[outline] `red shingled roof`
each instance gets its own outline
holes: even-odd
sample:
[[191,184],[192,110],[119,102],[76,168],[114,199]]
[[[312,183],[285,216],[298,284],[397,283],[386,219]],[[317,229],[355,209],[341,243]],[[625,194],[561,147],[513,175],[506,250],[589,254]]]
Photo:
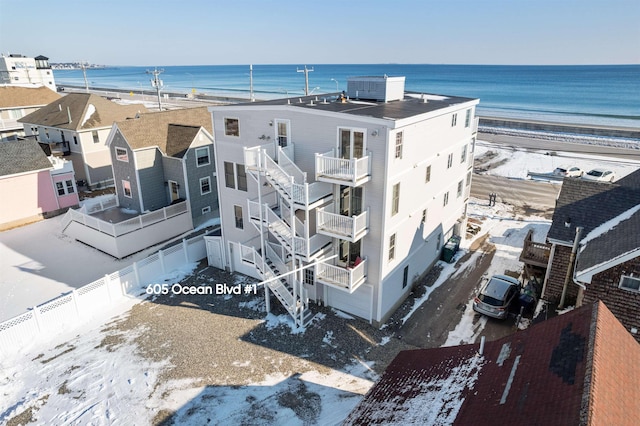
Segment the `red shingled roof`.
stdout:
[[598,302],[542,322],[526,330],[486,344],[482,355],[478,354],[479,344],[444,348],[403,351],[391,363],[380,380],[348,417],[345,424],[423,424],[492,425],[499,423],[525,425],[568,425],[591,424],[639,425],[640,418],[640,346],[602,303]]

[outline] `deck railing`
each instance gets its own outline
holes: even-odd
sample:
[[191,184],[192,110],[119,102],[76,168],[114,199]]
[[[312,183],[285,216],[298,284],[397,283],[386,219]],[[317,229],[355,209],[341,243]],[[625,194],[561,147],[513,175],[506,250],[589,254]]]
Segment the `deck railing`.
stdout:
[[317,264],[315,269],[316,279],[320,282],[347,291],[351,293],[366,280],[367,260],[365,257],[359,264],[350,268],[322,263]]

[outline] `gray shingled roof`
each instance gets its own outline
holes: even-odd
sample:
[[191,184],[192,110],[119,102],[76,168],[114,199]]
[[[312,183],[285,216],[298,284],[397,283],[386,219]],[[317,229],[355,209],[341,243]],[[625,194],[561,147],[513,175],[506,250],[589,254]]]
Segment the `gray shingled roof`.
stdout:
[[584,271],[594,266],[604,263],[617,257],[635,250],[640,250],[640,212],[637,212],[628,219],[619,222],[616,226],[597,237],[589,241],[579,253],[576,271]]
[[0,143],[0,176],[6,176],[40,170],[52,169],[52,165],[49,161],[44,152],[37,142],[32,139],[21,141],[9,141]]
[[[140,112],[146,112],[146,106],[139,104],[121,105],[93,94],[77,93],[71,93],[18,120],[22,123],[72,130],[81,130],[105,127],[111,126],[114,122],[134,117]],[[92,104],[94,109],[92,113]]]
[[[587,234],[596,227],[640,203],[640,187],[633,185],[622,185],[623,180],[613,184],[589,181],[572,178],[565,178],[557,201],[552,224],[547,236],[549,239],[562,241],[572,244],[575,237],[576,227],[581,225],[584,229],[583,236]],[[632,182],[637,178],[630,175],[626,182]],[[570,226],[566,227],[565,222],[570,218]],[[640,174],[640,169],[632,174]]]
[[157,146],[163,153],[170,156],[181,157],[194,139],[198,130],[202,127],[212,134],[212,123],[211,116],[206,107],[193,108],[141,114],[138,118],[117,122],[116,125],[129,145],[133,150]]

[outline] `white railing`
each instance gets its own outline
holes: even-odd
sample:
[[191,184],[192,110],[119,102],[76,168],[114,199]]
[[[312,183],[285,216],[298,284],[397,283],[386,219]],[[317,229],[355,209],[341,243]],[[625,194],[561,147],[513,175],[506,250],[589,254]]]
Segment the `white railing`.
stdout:
[[110,208],[118,206],[118,201],[116,195],[111,195],[111,196],[91,201],[85,200],[81,209],[79,209],[82,213],[91,214],[96,213]]
[[62,227],[63,231],[73,221],[80,223],[86,226],[107,234],[113,237],[117,237],[149,226],[156,223],[164,221],[180,214],[188,213],[188,209],[187,202],[186,201],[167,207],[117,223],[110,223],[75,210],[69,210],[62,221]]
[[303,183],[307,181],[307,177],[306,173],[299,169],[299,168],[287,154],[283,150],[281,147],[278,147],[278,163],[286,173],[294,178],[294,182],[298,182]]
[[318,232],[339,238],[346,239],[355,242],[367,233],[369,225],[369,219],[368,210],[364,211],[356,216],[350,217],[330,212],[334,209],[334,204],[316,210],[316,226]]
[[317,280],[327,285],[352,292],[366,280],[367,259],[365,257],[359,264],[351,268],[347,268],[323,263],[316,264],[315,274]]
[[129,297],[138,297],[142,288],[149,284],[158,282],[163,275],[182,268],[186,264],[196,262],[207,257],[204,235],[200,235],[156,253],[123,269],[105,276],[84,286],[39,305],[20,315],[0,323],[0,355],[6,356],[17,351],[22,347],[38,340],[45,340],[65,329],[77,327],[96,314],[122,299]]
[[315,154],[316,179],[320,179],[325,178],[348,182],[354,185],[358,184],[366,178],[370,176],[370,155],[361,158],[351,159],[345,159],[337,157],[335,149],[323,154]]

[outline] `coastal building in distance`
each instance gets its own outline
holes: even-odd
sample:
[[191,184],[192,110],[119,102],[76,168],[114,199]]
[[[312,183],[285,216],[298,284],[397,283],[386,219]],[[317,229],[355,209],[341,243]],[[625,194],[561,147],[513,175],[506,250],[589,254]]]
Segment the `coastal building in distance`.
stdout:
[[350,78],[346,93],[323,96],[310,96],[234,105],[210,107],[213,122],[219,190],[222,237],[208,237],[209,264],[246,274],[263,280],[272,279],[265,287],[268,299],[272,291],[299,325],[305,325],[313,316],[309,308],[309,301],[327,305],[377,324],[383,324],[411,291],[413,283],[428,271],[439,258],[443,246],[451,236],[464,234],[477,122],[474,111],[479,99],[404,92],[405,77],[382,77]]
[[83,93],[72,93],[58,99],[18,120],[24,127],[25,137],[32,137],[42,144],[46,144],[54,155],[68,156],[73,161],[77,179],[85,182],[89,188],[103,187],[113,185],[113,174],[111,164],[111,157],[106,141],[114,122],[132,118],[138,114],[147,111],[142,104],[121,105],[96,95]]
[[44,86],[56,92],[56,86],[53,72],[49,63],[49,58],[41,55],[34,58],[27,57],[20,54],[10,54],[6,57],[3,53],[0,57],[0,84],[21,85],[40,86]]
[[25,87],[17,85],[5,85],[0,87],[0,142],[15,140],[25,135],[22,123],[17,120],[60,98],[60,95],[43,86],[37,87]]

